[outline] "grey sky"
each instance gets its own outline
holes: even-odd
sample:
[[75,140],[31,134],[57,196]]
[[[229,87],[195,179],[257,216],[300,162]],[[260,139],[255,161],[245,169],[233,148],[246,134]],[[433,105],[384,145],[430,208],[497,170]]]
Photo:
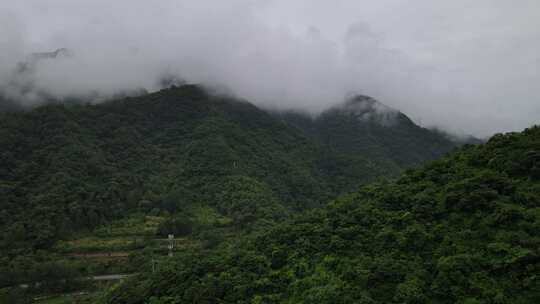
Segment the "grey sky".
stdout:
[[452,131],[484,136],[503,131],[519,130],[540,121],[540,3],[536,0],[460,0],[444,1],[422,0],[335,0],[331,1],[299,0],[256,0],[198,1],[166,0],[153,1],[123,0],[56,0],[8,0],[0,2],[0,84],[4,83],[15,62],[32,52],[66,47],[74,51],[75,56],[39,65],[33,80],[37,86],[59,96],[82,94],[95,91],[105,94],[141,87],[154,90],[157,78],[165,73],[176,74],[189,81],[221,86],[263,107],[300,108],[316,113],[339,101],[352,92],[370,95],[390,106],[401,110],[423,125],[443,127]]

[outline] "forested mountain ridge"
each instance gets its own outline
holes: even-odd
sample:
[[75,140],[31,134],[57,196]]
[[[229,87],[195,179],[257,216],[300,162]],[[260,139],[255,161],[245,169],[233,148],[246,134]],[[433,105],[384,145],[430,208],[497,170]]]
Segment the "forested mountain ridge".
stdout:
[[[314,164],[317,148],[301,135],[290,130],[250,104],[211,97],[195,85],[181,88],[166,90],[145,97],[124,99],[98,105],[47,105],[31,111],[5,114],[0,121],[2,155],[0,161],[3,249],[16,248],[19,242],[31,244],[37,248],[46,248],[57,238],[73,229],[92,227],[112,217],[122,216],[128,209],[160,207],[168,194],[184,191],[183,199],[212,200],[206,195],[230,176],[249,176],[269,185],[282,202],[290,203],[292,208],[305,208],[304,203],[313,203],[317,197],[324,198],[324,182],[320,180]],[[193,199],[190,192],[197,192]]]
[[331,147],[333,155],[339,154],[341,163],[337,167],[349,168],[338,172],[333,172],[333,186],[354,190],[357,185],[346,182],[352,180],[365,182],[371,180],[369,176],[364,175],[366,171],[376,172],[381,169],[378,174],[390,173],[395,174],[405,169],[437,158],[456,147],[458,143],[447,138],[442,134],[421,127],[415,124],[404,114],[381,103],[367,96],[358,95],[325,111],[320,115],[313,117],[293,112],[283,112],[275,114],[284,122],[301,130],[311,138],[325,147]]
[[[185,85],[138,97],[125,98],[97,105],[71,104],[49,104],[30,111],[3,113],[0,120],[0,176],[2,237],[0,247],[3,251],[21,247],[46,248],[56,240],[74,230],[91,228],[111,218],[120,217],[128,210],[140,208],[147,210],[169,204],[169,210],[194,201],[217,205],[215,193],[232,180],[259,184],[268,189],[278,203],[290,210],[299,210],[319,205],[337,195],[375,178],[398,173],[403,167],[415,165],[417,161],[394,163],[383,149],[367,152],[352,146],[341,147],[333,142],[314,140],[307,132],[280,122],[271,115],[246,102],[210,95],[198,86]],[[319,127],[326,137],[339,137],[343,129]],[[347,137],[361,141],[366,136],[357,129],[349,129]],[[445,145],[434,144],[441,154],[454,146],[440,139]],[[433,157],[431,152],[421,157],[428,159]],[[423,144],[430,145],[430,137]],[[378,138],[386,142],[392,139]]]
[[278,224],[274,228],[245,237],[234,246],[224,246],[212,252],[186,251],[156,273],[144,273],[113,289],[105,300],[109,303],[394,303],[539,303],[540,297],[540,127],[533,127],[522,132],[496,135],[483,145],[465,147],[422,168],[408,171],[396,180],[364,186],[356,192],[338,199],[326,207],[305,212],[291,220]]

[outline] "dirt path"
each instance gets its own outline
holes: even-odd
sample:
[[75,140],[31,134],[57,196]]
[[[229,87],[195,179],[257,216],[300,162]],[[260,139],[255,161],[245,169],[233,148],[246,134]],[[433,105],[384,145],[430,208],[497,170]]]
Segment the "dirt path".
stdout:
[[[106,281],[121,280],[129,277],[134,275],[136,274],[108,274],[106,275],[97,275],[85,277],[84,279],[88,280],[97,281]],[[18,286],[22,288],[29,288],[29,284],[19,284]],[[37,283],[33,283],[32,285],[38,286],[42,284],[39,282]]]
[[129,256],[129,252],[97,252],[93,253],[75,253],[69,254],[67,255],[71,257],[84,258],[105,258],[109,257],[114,258],[124,258]]
[[105,275],[91,276],[87,278],[90,279],[94,281],[104,281],[117,280],[121,280],[131,276],[135,274],[111,274],[109,275]]

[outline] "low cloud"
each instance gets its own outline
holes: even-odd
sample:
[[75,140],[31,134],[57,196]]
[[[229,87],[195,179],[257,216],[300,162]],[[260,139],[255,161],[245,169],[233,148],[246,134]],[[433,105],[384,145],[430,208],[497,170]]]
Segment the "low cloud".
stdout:
[[[187,81],[220,87],[265,108],[300,109],[316,113],[338,103],[353,92],[372,96],[393,108],[399,109],[423,125],[483,136],[496,132],[518,130],[540,121],[540,4],[534,0],[523,0],[518,4],[504,0],[453,1],[444,4],[426,0],[412,1],[398,0],[370,1],[339,0],[330,2],[301,0],[295,1],[276,0],[186,1],[182,0],[140,1],[93,1],[43,0],[9,1],[0,3],[0,85],[5,91],[13,82],[13,71],[30,53],[66,47],[74,55],[39,61],[32,73],[17,81],[30,81],[34,88],[56,97],[97,95],[108,96],[143,88],[150,91],[158,89],[160,79],[166,75],[175,75]],[[40,97],[24,93],[19,99],[26,104],[39,103]]]

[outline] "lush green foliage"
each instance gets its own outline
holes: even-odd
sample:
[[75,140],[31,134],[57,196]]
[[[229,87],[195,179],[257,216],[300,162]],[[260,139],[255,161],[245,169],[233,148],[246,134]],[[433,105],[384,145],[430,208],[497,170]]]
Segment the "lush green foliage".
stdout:
[[[0,186],[2,238],[0,248],[3,252],[17,248],[28,250],[27,245],[35,249],[50,247],[55,239],[68,235],[70,231],[91,228],[125,214],[126,210],[164,208],[174,211],[178,206],[209,201],[214,198],[216,191],[233,176],[246,176],[266,185],[282,203],[300,208],[319,197],[324,198],[324,183],[315,166],[317,148],[300,134],[275,121],[267,114],[246,103],[210,97],[193,85],[178,89],[171,89],[140,98],[126,99],[95,106],[87,105],[48,105],[26,113],[7,113],[0,120]],[[168,198],[177,193],[174,201]]]
[[[246,181],[254,190],[261,189],[287,208],[299,210],[319,204],[348,188],[332,186],[337,173],[352,170],[346,159],[332,151],[332,143],[327,146],[313,140],[299,129],[290,127],[248,103],[210,96],[196,86],[182,86],[135,98],[127,98],[98,105],[62,104],[44,106],[28,112],[3,113],[0,117],[0,219],[2,235],[0,250],[4,251],[8,248],[48,248],[57,238],[69,235],[70,231],[94,227],[135,208],[149,209],[162,207],[174,211],[178,205],[213,201],[215,205],[224,208],[216,195],[227,185],[233,187]],[[383,175],[396,172],[395,168],[382,165],[378,166],[356,168],[364,181]],[[346,186],[356,185],[361,182],[350,178]],[[423,159],[433,157],[429,152]],[[451,148],[447,145],[441,153]]]
[[265,231],[252,233],[232,246],[221,246],[211,252],[189,251],[171,260],[156,273],[144,273],[111,291],[107,303],[412,303],[540,303],[540,127],[534,127],[519,134],[496,135],[485,145],[465,147],[418,170],[411,170],[394,181],[378,183],[363,187],[356,192],[336,200],[325,208],[311,210]]
[[[265,229],[288,218],[294,212],[320,206],[336,196],[382,176],[388,176],[448,151],[455,145],[442,137],[408,122],[402,126],[385,127],[372,123],[366,125],[345,115],[323,115],[319,123],[303,117],[317,126],[317,133],[265,112],[246,102],[210,95],[197,86],[188,85],[138,97],[125,98],[97,105],[74,103],[49,104],[27,112],[7,112],[0,115],[0,287],[42,279],[40,264],[61,263],[51,252],[60,255],[89,252],[129,251],[141,247],[139,236],[175,234],[201,240],[202,248],[214,248],[226,236]],[[163,219],[150,228],[137,222],[126,222],[135,213],[155,215]],[[126,223],[118,227],[111,226],[111,221]],[[76,275],[86,272],[75,268]]]
[[357,96],[338,106],[331,108],[315,118],[292,112],[279,113],[278,117],[288,124],[301,130],[315,141],[321,144],[324,148],[320,167],[327,176],[331,177],[330,187],[340,193],[345,189],[349,191],[355,190],[359,183],[364,183],[372,181],[374,176],[394,175],[404,169],[439,157],[453,148],[455,144],[447,139],[446,135],[423,128],[415,124],[404,114],[388,108],[381,110],[377,109],[385,106],[369,97]]

